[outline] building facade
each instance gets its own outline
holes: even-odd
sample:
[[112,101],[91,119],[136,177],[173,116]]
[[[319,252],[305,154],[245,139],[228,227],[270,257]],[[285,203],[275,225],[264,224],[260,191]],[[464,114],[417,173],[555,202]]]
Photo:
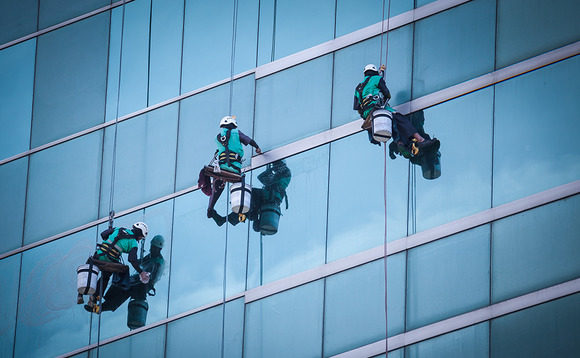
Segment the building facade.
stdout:
[[[0,23],[0,223],[5,232],[0,244],[0,356],[5,357],[438,357],[575,357],[580,347],[580,149],[573,147],[580,125],[577,107],[580,96],[580,2],[572,0],[227,0],[207,1],[185,0],[24,0],[3,2]],[[113,312],[92,314],[76,303],[76,269],[93,253],[113,209],[115,226],[128,228],[138,220],[149,224],[145,253],[153,235],[164,235],[165,271],[148,302],[146,325],[131,331],[127,326],[128,302]],[[247,146],[244,164],[246,182],[256,189],[265,189],[264,174],[282,160],[291,174],[275,235],[262,231],[256,220],[219,223],[207,217],[208,198],[198,188],[199,172],[213,157],[220,118],[234,114],[242,131],[255,139],[264,153],[258,156]],[[401,113],[423,116],[425,131],[441,140],[441,177],[424,180],[420,167],[399,156],[391,160],[387,146],[371,145],[353,108],[354,87],[363,79],[362,70],[367,63],[387,64],[386,81],[392,93],[391,105]],[[215,207],[223,217],[231,210],[227,189]]]

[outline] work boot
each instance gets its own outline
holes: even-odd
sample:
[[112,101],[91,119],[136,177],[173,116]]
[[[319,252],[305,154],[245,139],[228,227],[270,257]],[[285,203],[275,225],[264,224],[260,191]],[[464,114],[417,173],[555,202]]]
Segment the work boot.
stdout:
[[421,150],[422,150],[433,145],[435,145],[440,142],[436,139],[431,140],[429,139],[425,139],[424,141],[417,143],[417,147]]
[[221,227],[224,224],[226,220],[226,218],[218,214],[216,210],[212,209],[208,209],[207,216],[208,214],[208,218],[212,218],[216,223],[217,225]]
[[83,304],[84,302],[83,295],[79,294],[78,293],[77,300],[77,304]]
[[87,312],[91,312],[97,314],[98,314],[100,313],[100,309],[99,305],[95,304],[92,307],[87,304],[88,305],[84,305],[84,307]]

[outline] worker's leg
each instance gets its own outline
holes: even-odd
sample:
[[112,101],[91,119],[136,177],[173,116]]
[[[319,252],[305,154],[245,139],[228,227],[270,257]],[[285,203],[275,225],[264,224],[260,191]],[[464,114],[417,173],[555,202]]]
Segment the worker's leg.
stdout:
[[129,290],[125,290],[117,286],[112,285],[107,291],[104,297],[104,301],[102,304],[102,311],[114,311],[127,300],[130,296]]
[[215,179],[213,180],[212,189],[212,193],[209,202],[207,213],[208,218],[211,218],[213,213],[212,212],[216,203],[223,191],[225,186],[223,180],[219,179]]

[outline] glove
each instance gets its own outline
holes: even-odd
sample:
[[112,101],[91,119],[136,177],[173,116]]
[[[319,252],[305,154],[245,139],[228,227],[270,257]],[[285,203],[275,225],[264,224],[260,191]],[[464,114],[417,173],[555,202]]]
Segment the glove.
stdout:
[[379,70],[379,72],[382,72],[386,70],[386,66],[384,65],[380,65]]
[[145,271],[143,271],[139,274],[140,280],[143,284],[147,284],[149,281],[150,277],[150,273]]

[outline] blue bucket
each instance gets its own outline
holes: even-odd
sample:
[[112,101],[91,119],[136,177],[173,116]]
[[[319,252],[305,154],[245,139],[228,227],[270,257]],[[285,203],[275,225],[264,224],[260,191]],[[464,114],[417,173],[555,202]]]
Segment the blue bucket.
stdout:
[[129,302],[128,307],[127,326],[131,329],[136,329],[142,327],[146,324],[146,320],[148,309],[148,304],[146,300],[133,300]]
[[278,229],[279,221],[281,213],[278,205],[274,203],[264,203],[261,208],[260,217],[260,232],[264,235],[273,235],[277,233]]

